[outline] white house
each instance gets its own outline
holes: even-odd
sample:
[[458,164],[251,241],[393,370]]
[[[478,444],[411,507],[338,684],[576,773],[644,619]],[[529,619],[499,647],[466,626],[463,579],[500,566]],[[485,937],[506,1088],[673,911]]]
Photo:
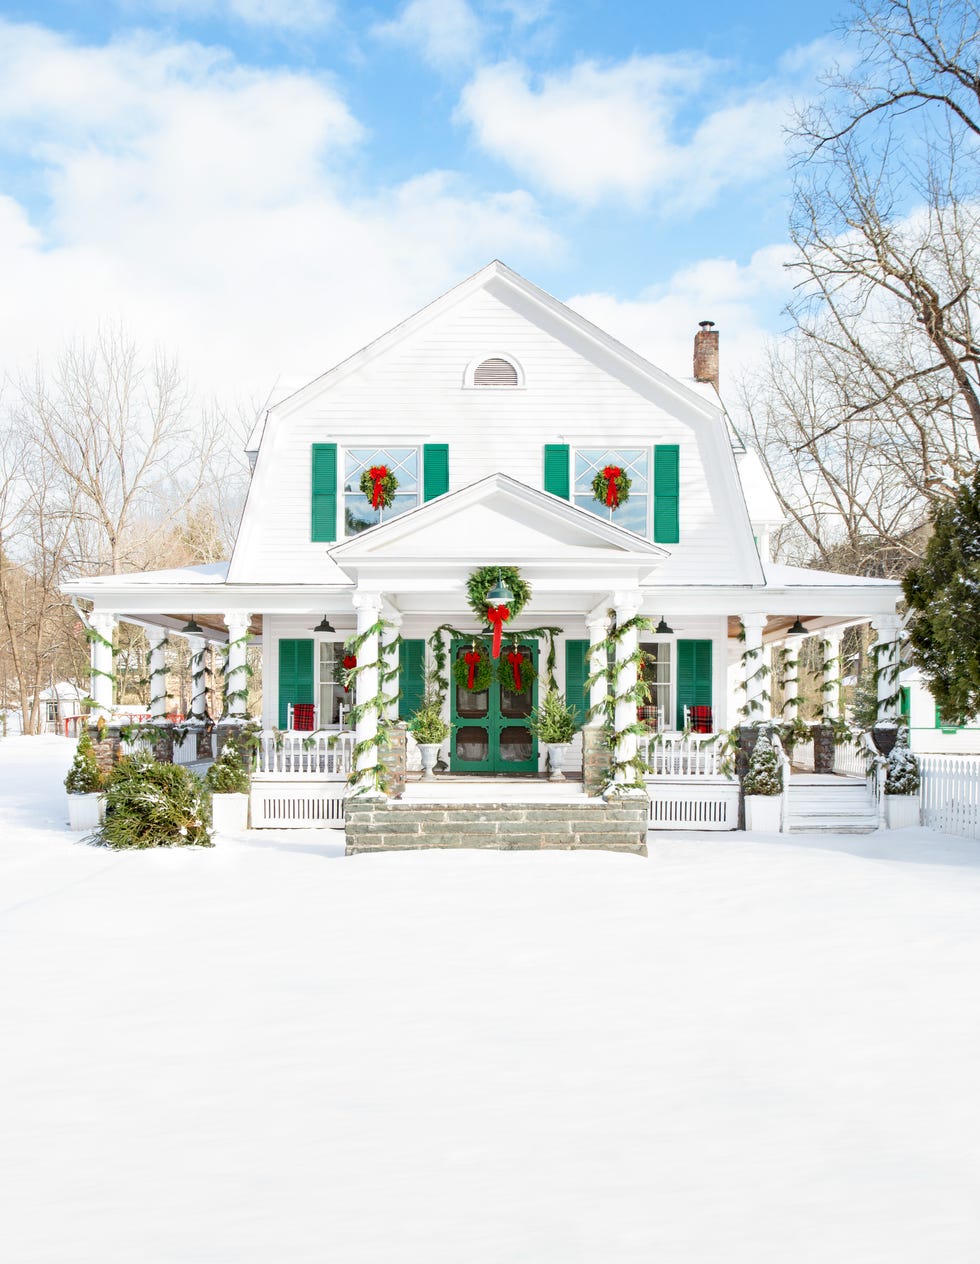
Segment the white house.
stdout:
[[[117,619],[150,626],[155,642],[184,628],[191,615],[200,631],[190,648],[199,655],[207,639],[227,643],[230,678],[240,682],[246,639],[262,643],[264,730],[314,725],[329,738],[340,732],[353,696],[363,705],[378,694],[378,652],[400,637],[389,661],[399,669],[397,715],[406,720],[418,706],[443,624],[450,661],[463,657],[486,627],[467,605],[467,580],[478,567],[514,566],[533,592],[521,616],[503,624],[504,638],[538,666],[537,684],[519,695],[495,683],[483,691],[452,685],[445,710],[455,727],[446,749],[447,778],[534,776],[544,769],[544,754],[526,728],[555,642],[554,676],[582,719],[606,697],[602,679],[586,695],[585,678],[605,661],[607,632],[641,614],[655,630],[628,631],[615,644],[616,692],[632,693],[637,640],[651,657],[650,698],[639,718],[676,753],[690,727],[712,734],[769,714],[764,647],[800,644],[799,629],[827,640],[828,674],[836,676],[834,648],[845,625],[870,618],[886,646],[882,662],[894,661],[898,584],[773,564],[767,546],[780,509],[756,459],[735,433],[718,396],[718,333],[705,321],[695,336],[694,376],[688,381],[671,377],[499,262],[494,262],[267,412],[248,441],[252,478],[233,556],[227,564],[163,572],[78,579],[68,590],[93,602],[93,695],[103,712],[111,709],[111,639]],[[616,757],[622,764],[636,752],[636,703],[627,695],[615,705]],[[628,499],[617,507],[595,497],[592,480],[611,466],[632,480]],[[398,480],[390,505],[375,507],[371,471],[383,467]],[[355,690],[344,691],[344,640],[360,633]],[[380,715],[368,705],[354,727],[360,744],[374,739]],[[697,765],[703,800],[720,774],[710,759]],[[696,761],[678,755],[659,770],[693,778]],[[377,756],[365,746],[358,761],[363,789]],[[295,771],[299,764],[268,754],[268,774]],[[320,771],[351,746],[328,741]],[[242,719],[242,690],[232,690],[227,718]],[[583,738],[578,736],[570,767],[581,770]],[[602,719],[596,714],[586,727],[598,739]],[[193,709],[203,714],[203,686]],[[163,670],[159,651],[150,670]]]
[[966,726],[952,725],[943,722],[935,700],[919,668],[909,667],[902,670],[899,676],[901,695],[901,711],[909,726],[909,741],[912,749],[916,754],[980,755],[980,717],[975,717]]

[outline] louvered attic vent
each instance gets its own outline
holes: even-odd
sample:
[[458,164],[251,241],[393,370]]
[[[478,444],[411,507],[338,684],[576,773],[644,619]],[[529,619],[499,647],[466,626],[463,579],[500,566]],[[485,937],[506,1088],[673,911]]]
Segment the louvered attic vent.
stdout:
[[505,359],[498,357],[486,359],[475,368],[473,381],[475,386],[518,386],[518,374],[514,365]]

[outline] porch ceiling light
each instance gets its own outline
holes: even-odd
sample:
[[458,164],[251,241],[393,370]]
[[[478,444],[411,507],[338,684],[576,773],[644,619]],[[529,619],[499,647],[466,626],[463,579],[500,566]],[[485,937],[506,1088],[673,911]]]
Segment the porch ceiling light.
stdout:
[[665,618],[662,616],[655,630],[657,635],[669,635],[673,634],[673,630],[666,622]]
[[325,633],[334,633],[335,629],[325,615],[317,626],[312,629],[314,632]]
[[793,625],[787,630],[786,635],[791,636],[809,636],[808,630],[802,622],[798,615]]
[[488,605],[495,606],[507,605],[514,600],[514,594],[506,585],[502,579],[501,571],[498,568],[498,579],[496,585],[491,589],[487,595],[487,601]]
[[181,634],[188,635],[202,635],[204,631],[202,627],[197,623],[193,615],[192,615],[188,622],[180,629]]

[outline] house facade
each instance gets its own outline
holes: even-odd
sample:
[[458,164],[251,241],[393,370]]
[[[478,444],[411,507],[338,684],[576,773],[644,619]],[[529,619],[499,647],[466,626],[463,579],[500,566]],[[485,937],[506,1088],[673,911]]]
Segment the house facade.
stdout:
[[[800,628],[826,642],[827,680],[836,679],[836,644],[848,623],[872,620],[882,646],[879,663],[895,662],[897,584],[780,565],[769,560],[769,537],[782,515],[758,462],[733,429],[718,395],[718,333],[705,321],[695,336],[692,379],[681,381],[666,374],[497,261],[264,414],[248,443],[253,476],[231,561],[176,571],[80,579],[67,588],[92,602],[93,697],[103,714],[112,714],[111,645],[116,620],[133,620],[149,628],[159,674],[164,636],[180,635],[193,615],[190,652],[201,658],[208,639],[226,645],[228,681],[242,683],[247,643],[262,644],[264,731],[287,733],[346,734],[363,791],[378,763],[378,725],[411,718],[444,652],[444,717],[455,726],[443,752],[446,779],[539,775],[547,765],[527,720],[550,677],[577,710],[580,726],[567,768],[580,772],[602,724],[611,679],[614,782],[634,780],[623,766],[650,747],[705,737],[769,715],[767,664],[770,646],[788,648],[779,661],[790,676]],[[532,594],[518,616],[501,623],[504,645],[487,688],[471,689],[452,678],[453,664],[480,649],[493,653],[486,617],[468,601],[468,583],[477,570],[514,567]],[[506,654],[517,652],[536,669],[536,680],[520,692],[506,687]],[[229,689],[226,720],[242,721],[244,689]],[[637,712],[637,649],[642,647],[648,696]],[[882,684],[882,717],[898,710]],[[617,490],[594,482],[612,467]],[[167,707],[155,688],[154,715],[162,719]],[[408,738],[408,771],[418,762]],[[201,689],[192,710],[202,721]]]

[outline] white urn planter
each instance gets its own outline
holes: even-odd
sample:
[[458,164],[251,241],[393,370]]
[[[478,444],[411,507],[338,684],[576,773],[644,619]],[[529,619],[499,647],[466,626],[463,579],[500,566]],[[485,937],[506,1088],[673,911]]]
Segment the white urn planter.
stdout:
[[549,781],[565,781],[563,770],[565,762],[571,743],[564,743],[558,744],[546,743],[549,761],[550,771]]
[[442,743],[418,743],[422,766],[422,780],[426,781],[435,779],[434,768]]
[[890,795],[886,793],[884,797],[886,810],[886,824],[888,829],[898,829],[916,826],[920,825],[920,803],[918,795]]
[[745,800],[746,826],[748,830],[770,833],[780,833],[781,795],[746,795]]
[[104,819],[105,809],[105,797],[102,793],[68,793],[68,806],[69,828],[74,831],[95,830]]
[[212,797],[212,825],[215,833],[232,834],[244,831],[248,828],[249,795],[244,793],[214,793]]

